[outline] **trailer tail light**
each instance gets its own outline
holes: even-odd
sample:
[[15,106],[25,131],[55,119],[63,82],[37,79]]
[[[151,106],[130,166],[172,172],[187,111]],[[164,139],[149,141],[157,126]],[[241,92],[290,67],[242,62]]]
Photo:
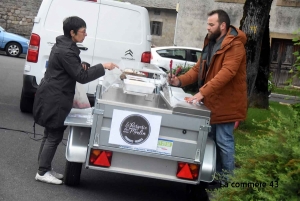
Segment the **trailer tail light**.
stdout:
[[91,152],[89,160],[90,164],[92,165],[104,167],[110,167],[111,165],[112,154],[114,154],[110,151],[108,151],[96,149],[91,149]]
[[151,56],[151,52],[144,52],[141,57],[141,62],[146,63],[150,63]]
[[40,43],[40,36],[36,34],[32,33],[30,39],[27,55],[27,61],[30,62],[37,63],[38,59]]
[[197,180],[199,175],[199,173],[200,165],[196,164],[185,163],[183,162],[178,162],[177,174],[175,175],[179,178],[191,180]]

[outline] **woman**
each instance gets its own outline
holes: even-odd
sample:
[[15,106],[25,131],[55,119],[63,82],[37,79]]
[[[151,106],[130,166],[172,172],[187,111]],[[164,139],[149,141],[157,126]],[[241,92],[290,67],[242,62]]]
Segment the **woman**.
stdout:
[[33,109],[33,114],[35,122],[41,126],[45,127],[44,134],[39,151],[38,158],[39,167],[35,179],[43,182],[55,184],[62,184],[63,175],[55,172],[51,167],[51,163],[55,154],[58,144],[62,141],[65,128],[64,121],[71,110],[73,102],[76,81],[83,84],[99,78],[105,74],[105,69],[111,70],[118,66],[113,63],[98,64],[90,68],[88,63],[81,63],[81,60],[79,56],[80,51],[75,43],[82,43],[87,35],[86,30],[86,24],[84,20],[75,16],[64,19],[63,26],[64,35],[58,36],[56,39],[56,43],[52,48],[49,59],[48,67],[36,93]]

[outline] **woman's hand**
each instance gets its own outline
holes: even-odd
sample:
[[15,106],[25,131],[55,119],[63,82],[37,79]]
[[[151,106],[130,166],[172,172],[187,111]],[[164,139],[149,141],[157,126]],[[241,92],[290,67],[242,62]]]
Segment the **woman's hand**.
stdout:
[[115,67],[119,68],[117,65],[111,62],[110,63],[106,63],[102,64],[105,69],[111,70],[115,68]]

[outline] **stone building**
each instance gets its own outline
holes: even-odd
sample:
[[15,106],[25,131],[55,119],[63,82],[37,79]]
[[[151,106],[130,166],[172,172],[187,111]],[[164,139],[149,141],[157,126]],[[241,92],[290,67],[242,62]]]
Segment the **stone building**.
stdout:
[[170,46],[174,44],[174,39],[176,23],[176,15],[177,17],[176,7],[178,0],[122,0],[128,2],[145,7],[148,11],[149,13],[151,33],[152,35],[152,44],[156,46]]
[[[270,66],[274,81],[276,85],[284,85],[286,80],[292,75],[288,72],[292,69],[296,59],[292,53],[300,49],[299,46],[294,46],[292,39],[296,36],[292,33],[300,28],[300,0],[273,0],[273,1],[270,13],[270,31],[271,53],[271,61]],[[220,8],[228,12],[231,19],[231,24],[239,28],[243,13],[243,7],[246,0],[206,0],[202,1],[196,0],[179,0],[180,6],[178,14],[177,25],[176,44],[185,46],[202,47],[204,39],[207,33],[206,27],[207,13],[212,10]],[[300,84],[298,79],[296,85]]]
[[38,9],[42,1],[43,0],[1,0],[0,3],[0,26],[2,27],[9,32],[11,32],[27,37],[25,38],[29,38],[32,29],[34,17],[35,17],[38,11]]

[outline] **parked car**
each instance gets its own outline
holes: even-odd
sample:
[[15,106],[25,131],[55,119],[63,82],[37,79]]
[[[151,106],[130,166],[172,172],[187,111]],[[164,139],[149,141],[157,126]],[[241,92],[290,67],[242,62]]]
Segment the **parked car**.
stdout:
[[19,35],[7,32],[0,26],[0,50],[1,50],[5,51],[8,56],[18,57],[21,54],[27,54],[29,40]]
[[173,60],[173,64],[172,67],[175,68],[178,66],[187,67],[185,66],[193,65],[197,62],[201,54],[202,50],[202,49],[190,47],[172,46],[166,46],[164,47],[157,47],[151,48],[151,64],[157,65],[165,71],[169,71],[170,70],[169,65],[170,67],[170,60]]

